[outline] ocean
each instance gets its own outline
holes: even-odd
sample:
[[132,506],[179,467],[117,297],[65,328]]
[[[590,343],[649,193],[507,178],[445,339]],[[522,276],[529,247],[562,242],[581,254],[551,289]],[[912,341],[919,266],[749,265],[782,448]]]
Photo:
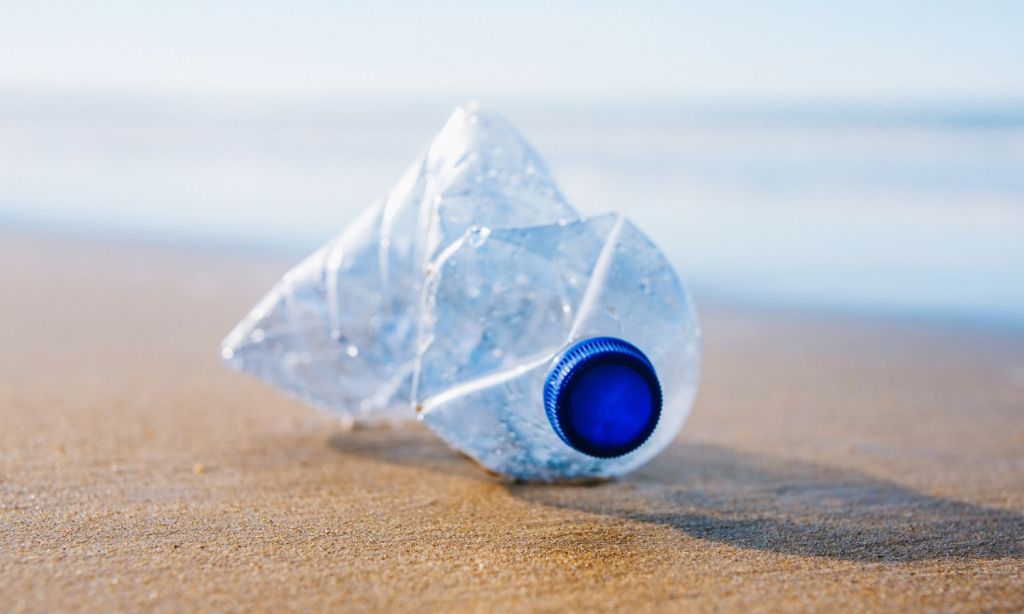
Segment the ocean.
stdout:
[[[853,310],[1024,325],[1024,109],[1004,106],[910,105],[895,106],[726,104],[666,102],[514,102],[487,105],[509,118],[544,157],[568,199],[585,214],[622,210],[664,248],[700,300]],[[66,96],[49,93],[0,97],[0,227],[179,243],[242,246],[298,258],[320,245],[391,187],[460,101],[218,101]]]

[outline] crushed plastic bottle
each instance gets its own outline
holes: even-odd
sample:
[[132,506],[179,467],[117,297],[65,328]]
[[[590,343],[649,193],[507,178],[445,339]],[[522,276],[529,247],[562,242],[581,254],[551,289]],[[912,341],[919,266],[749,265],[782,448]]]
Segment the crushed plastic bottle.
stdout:
[[341,234],[289,272],[224,340],[221,354],[228,363],[349,422],[393,422],[417,417],[453,447],[494,471],[518,479],[548,481],[621,475],[649,460],[673,440],[689,412],[698,384],[701,358],[700,335],[693,303],[670,263],[643,233],[621,215],[610,214],[581,219],[562,197],[539,157],[506,121],[471,104],[458,110],[385,199],[365,212]]

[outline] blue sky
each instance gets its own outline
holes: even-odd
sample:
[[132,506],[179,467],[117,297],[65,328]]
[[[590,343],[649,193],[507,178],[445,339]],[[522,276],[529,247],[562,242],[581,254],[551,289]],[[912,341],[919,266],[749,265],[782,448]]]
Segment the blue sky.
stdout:
[[384,98],[400,95],[542,99],[555,98],[888,102],[921,101],[1018,102],[1024,99],[1024,3],[1016,2],[629,2],[409,2],[389,3],[193,1],[159,2],[106,0],[102,2],[6,1],[0,9],[0,88],[6,90],[134,91],[206,96],[231,96]]

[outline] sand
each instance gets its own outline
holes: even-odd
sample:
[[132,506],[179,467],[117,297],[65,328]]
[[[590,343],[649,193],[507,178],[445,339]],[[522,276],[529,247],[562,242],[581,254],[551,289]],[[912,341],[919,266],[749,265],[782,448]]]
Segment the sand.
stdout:
[[344,609],[349,610],[780,610],[1024,609],[1024,338],[1020,334],[913,320],[702,306],[706,337],[706,375],[697,405],[679,440],[651,464],[622,480],[589,488],[514,485],[489,477],[419,428],[345,432],[334,421],[218,364],[218,341],[289,264],[285,259],[199,248],[158,247],[2,234],[0,238],[0,506],[0,608],[7,611]]

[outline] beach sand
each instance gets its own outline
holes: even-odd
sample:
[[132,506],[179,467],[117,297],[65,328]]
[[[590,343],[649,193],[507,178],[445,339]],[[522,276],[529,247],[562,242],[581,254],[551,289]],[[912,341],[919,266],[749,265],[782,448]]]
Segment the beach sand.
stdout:
[[489,477],[420,428],[345,432],[331,419],[219,364],[219,340],[291,263],[283,259],[198,248],[160,247],[2,234],[0,243],[0,493],[0,610],[269,610],[323,608],[402,610],[786,610],[1024,609],[1024,338],[1021,334],[916,321],[721,307],[701,304],[706,343],[705,377],[697,404],[679,440],[651,464],[619,481],[588,487],[515,486]]

